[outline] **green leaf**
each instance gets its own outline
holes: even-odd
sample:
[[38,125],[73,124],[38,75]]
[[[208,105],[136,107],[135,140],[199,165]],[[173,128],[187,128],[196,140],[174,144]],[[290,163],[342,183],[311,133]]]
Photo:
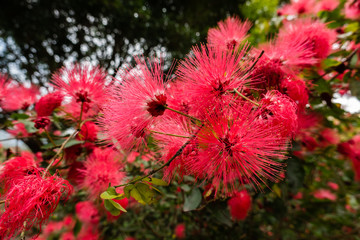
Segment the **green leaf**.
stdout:
[[322,63],[324,67],[324,69],[325,69],[332,67],[337,66],[342,63],[333,59],[327,58],[329,59],[325,59]]
[[147,203],[143,200],[141,195],[138,190],[134,187],[133,188],[130,192],[130,194],[135,200],[144,205]]
[[153,203],[155,199],[155,193],[151,188],[150,190],[150,186],[144,183],[139,182],[141,183],[135,183],[135,187],[141,196],[142,199],[145,203],[149,204]]
[[84,141],[80,141],[75,139],[72,139],[70,140],[66,143],[64,148],[68,148],[75,145],[84,143]]
[[[73,139],[69,141],[65,146],[65,148],[67,148],[75,145],[84,143],[84,141],[80,141]],[[55,143],[57,147],[61,146],[66,139],[57,139],[59,140],[55,140],[54,143]],[[43,149],[47,149],[54,148],[54,145],[51,143],[49,143],[44,145],[40,148]]]
[[290,192],[294,194],[295,194],[299,191],[297,190],[302,187],[305,175],[305,173],[304,169],[300,160],[294,157],[288,159],[287,166],[286,178],[288,183]]
[[121,211],[115,207],[112,200],[109,200],[105,199],[104,202],[105,209],[110,212],[113,216],[117,216],[121,214]]
[[15,120],[26,119],[30,118],[29,117],[29,115],[22,113],[12,113],[10,117],[11,118]]
[[19,120],[19,122],[23,123],[28,133],[34,133],[38,131],[39,130],[35,128],[34,125],[35,123],[31,121],[22,119],[23,120]]
[[130,193],[131,191],[134,187],[134,185],[132,184],[130,185],[125,186],[124,191],[125,196],[128,198],[130,198],[131,194]]
[[111,204],[117,209],[123,212],[127,212],[125,208],[124,208],[118,203],[113,200],[107,200],[110,201]]
[[190,195],[186,196],[185,201],[183,207],[183,211],[187,212],[195,209],[200,205],[202,198],[202,196],[200,191],[198,188],[194,188],[191,192]]
[[358,97],[356,98],[360,99],[360,81],[356,81],[355,79],[351,79],[349,83],[349,88],[351,92],[352,95]]
[[155,185],[162,186],[168,186],[168,183],[160,179],[154,178],[146,178],[142,181],[145,181],[151,183]]
[[73,230],[74,235],[77,236],[78,235],[80,231],[82,226],[82,222],[78,220],[77,219]]

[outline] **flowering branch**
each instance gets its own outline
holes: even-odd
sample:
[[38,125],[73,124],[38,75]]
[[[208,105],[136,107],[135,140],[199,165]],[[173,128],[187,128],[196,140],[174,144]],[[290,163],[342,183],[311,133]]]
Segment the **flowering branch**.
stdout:
[[184,116],[196,121],[201,122],[203,121],[199,119],[194,117],[187,114],[171,108],[166,105],[164,105],[164,109],[165,108],[169,110],[177,113]]
[[260,106],[259,103],[258,103],[254,101],[242,94],[235,88],[232,90],[239,95],[241,97],[257,106]]
[[161,132],[156,131],[152,130],[148,130],[153,133],[165,135],[177,137],[184,138],[190,138],[192,137],[179,135],[173,134],[172,134]]
[[148,174],[147,175],[137,179],[131,181],[127,183],[115,186],[112,187],[116,188],[126,186],[140,181],[146,178],[151,176],[157,172],[170,165],[172,161],[182,153],[185,148],[197,135],[204,125],[203,123],[198,129],[190,138],[187,142],[185,142],[179,150],[164,164],[158,168],[154,170],[153,170]]
[[65,147],[65,146],[72,138],[76,136],[76,134],[80,131],[78,130],[77,130],[71,134],[62,144],[60,148],[55,155],[51,160],[50,164],[48,165],[43,174],[43,177],[45,177],[46,173],[50,168],[55,161],[57,157],[58,157]]

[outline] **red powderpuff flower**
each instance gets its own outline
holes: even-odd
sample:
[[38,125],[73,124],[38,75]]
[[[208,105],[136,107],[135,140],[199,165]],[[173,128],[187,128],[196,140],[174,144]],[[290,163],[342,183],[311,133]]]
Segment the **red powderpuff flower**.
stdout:
[[234,196],[229,199],[227,203],[230,209],[230,213],[233,220],[244,220],[246,217],[251,207],[251,203],[252,203],[251,197],[246,190],[243,190],[235,193]]
[[66,232],[61,235],[60,240],[76,240],[76,238],[73,232],[74,231],[69,231],[71,232]]
[[331,201],[336,201],[337,197],[337,196],[328,190],[324,189],[319,189],[313,193],[314,197],[318,199],[327,199]]
[[73,100],[77,102],[80,110],[80,103],[82,103],[86,106],[90,106],[91,108],[96,109],[101,108],[102,104],[106,101],[105,86],[106,88],[106,74],[104,70],[98,67],[91,67],[87,65],[82,66],[78,63],[67,68],[64,67],[62,68],[52,76],[52,85],[60,91],[72,97]]
[[50,116],[55,109],[60,106],[62,102],[64,97],[62,93],[58,92],[52,92],[54,93],[50,93],[40,98],[40,100],[36,103],[35,108],[36,113],[37,111],[37,116],[40,117],[45,117]]
[[124,167],[119,160],[119,154],[111,149],[102,149],[96,148],[84,164],[85,168],[84,170],[80,169],[84,177],[83,181],[80,185],[87,190],[91,199],[95,199],[99,197],[99,195],[107,189],[110,182],[112,186],[121,184],[122,181],[125,175],[126,174],[120,170]]
[[51,121],[48,117],[38,117],[34,122],[35,123],[34,126],[36,129],[43,129],[49,125]]
[[7,192],[18,180],[23,178],[24,177],[36,167],[36,163],[32,157],[13,157],[0,166],[0,180],[2,188],[3,188],[4,192]]
[[175,228],[175,235],[177,239],[184,239],[186,237],[185,230],[186,232],[186,227],[184,223],[180,223],[182,224],[177,224]]
[[98,228],[90,225],[83,225],[76,239],[79,240],[100,240],[100,234]]
[[[166,116],[154,126],[150,130],[153,134],[154,141],[157,141],[158,145],[161,149],[162,157],[162,162],[167,162],[189,139],[197,128],[193,125],[188,118],[184,118],[181,116],[177,115],[172,117]],[[189,158],[193,147],[190,145],[185,148],[181,156],[174,159],[166,169],[164,173],[164,178],[170,180],[175,172],[181,176],[186,175],[186,170],[184,164],[183,164],[186,158]]]
[[[41,177],[41,172],[36,171],[31,175],[29,175],[16,182],[11,188],[7,194],[4,206],[6,210],[1,214],[0,231],[0,235],[6,239],[15,236],[24,230],[27,231],[34,227],[39,228],[41,233],[42,225],[45,223],[56,208],[60,200],[67,200],[72,192],[73,188],[66,180],[56,176],[47,176],[44,178]],[[24,222],[26,222],[26,226],[24,226]]]
[[225,50],[230,50],[237,49],[243,40],[247,37],[247,33],[251,27],[252,24],[249,21],[241,22],[239,18],[235,17],[229,17],[224,21],[218,22],[218,27],[209,29],[208,34],[208,38],[207,38],[209,46],[216,48],[219,48]]
[[314,58],[322,59],[326,58],[329,54],[331,50],[332,45],[336,40],[336,34],[335,30],[328,29],[325,23],[320,22],[319,20],[303,19],[299,19],[292,22],[288,22],[280,29],[278,38],[284,42],[294,42],[294,40],[301,44],[305,44],[307,49],[311,50],[314,54]]
[[340,143],[340,137],[336,129],[326,128],[325,129],[321,131],[320,136],[321,145],[325,147],[331,145],[336,145]]
[[332,11],[337,8],[337,7],[339,4],[339,0],[320,0],[315,7],[314,12],[316,13],[322,11]]
[[261,118],[261,122],[266,125],[269,125],[280,128],[281,130],[280,134],[284,137],[289,137],[294,136],[297,131],[298,127],[298,122],[296,112],[297,111],[296,104],[290,98],[283,94],[275,90],[266,93],[264,97],[262,98],[260,103],[262,112]]
[[294,15],[307,14],[312,13],[315,3],[315,0],[291,0],[291,3],[289,4],[284,5],[283,7],[278,10],[278,15]]
[[327,185],[332,189],[336,191],[339,189],[339,185],[333,182],[328,182]]
[[77,139],[91,142],[95,142],[97,139],[98,127],[94,122],[88,121],[82,125],[80,132],[77,135]]
[[283,163],[274,159],[284,159],[287,146],[287,139],[280,136],[278,127],[269,125],[265,125],[258,121],[260,112],[260,109],[254,110],[251,104],[240,106],[226,114],[219,112],[207,115],[204,127],[200,131],[197,135],[196,142],[198,149],[198,156],[195,158],[186,159],[186,166],[190,172],[198,178],[202,178],[211,182],[216,192],[220,191],[226,195],[232,195],[236,190],[239,184],[250,183],[253,187],[261,188],[260,182],[265,182],[264,178],[273,181],[279,178],[279,174],[283,171]]
[[6,96],[3,100],[1,105],[4,110],[7,111],[14,111],[22,109],[23,110],[27,110],[30,106],[36,102],[39,95],[39,89],[37,86],[33,85],[31,87],[27,88],[21,85],[19,86],[12,86],[8,88]]
[[186,60],[182,61],[176,73],[179,76],[181,83],[187,87],[186,93],[192,98],[190,100],[193,108],[200,112],[205,112],[209,109],[212,110],[217,105],[230,102],[233,98],[233,95],[228,93],[236,87],[240,92],[246,87],[250,88],[249,84],[254,83],[253,79],[249,77],[246,73],[251,64],[248,60],[243,59],[248,46],[244,46],[240,51],[234,52],[225,52],[215,48],[207,47],[203,45],[199,48],[195,46],[192,50],[192,53]]
[[355,20],[360,18],[360,1],[356,0],[348,0],[345,5],[345,10],[344,8],[345,16],[346,18]]
[[14,126],[13,129],[10,129],[6,131],[16,137],[23,137],[25,138],[31,136],[31,133],[28,133],[27,129],[25,128],[25,124],[20,122],[14,122]]
[[304,80],[301,79],[294,76],[290,76],[292,77],[285,78],[281,83],[281,89],[280,91],[288,96],[296,103],[298,112],[299,111],[303,111],[308,103],[309,98],[308,91],[307,87]]
[[93,224],[97,225],[98,224],[100,219],[100,215],[98,210],[93,203],[94,202],[88,201],[84,201],[82,202],[78,202],[75,206],[75,211],[78,218],[78,219],[84,223],[89,224]]
[[100,120],[102,126],[109,140],[114,140],[124,149],[129,149],[140,144],[144,140],[145,134],[145,129],[155,121],[157,117],[163,115],[166,109],[167,101],[167,94],[165,90],[164,82],[166,79],[163,74],[161,63],[156,60],[151,61],[149,66],[142,60],[136,58],[137,67],[133,69],[129,68],[119,73],[122,79],[121,85],[114,87],[110,93],[111,97],[103,111],[103,116]]

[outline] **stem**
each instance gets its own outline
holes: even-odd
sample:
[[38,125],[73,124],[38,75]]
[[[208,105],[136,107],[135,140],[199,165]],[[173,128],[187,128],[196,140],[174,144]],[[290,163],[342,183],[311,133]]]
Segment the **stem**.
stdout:
[[16,137],[14,138],[0,139],[0,142],[5,141],[15,140],[22,139],[26,139],[30,137]]
[[171,108],[165,105],[164,106],[165,108],[169,110],[177,113],[184,116],[196,121],[202,122],[203,121],[199,119],[184,113],[177,110]]
[[52,138],[51,137],[48,131],[44,128],[44,130],[48,138],[53,145],[55,148],[56,146],[56,145]]
[[82,121],[82,117],[83,113],[84,102],[81,102],[81,106],[80,115],[78,126],[78,130],[80,130],[81,125]]
[[254,63],[252,65],[247,71],[245,74],[245,75],[252,71],[255,66],[264,53],[264,51],[263,49]]
[[235,93],[236,93],[241,97],[257,106],[260,106],[260,104],[250,99],[244,95],[239,92],[235,87],[234,89],[233,89]]
[[142,180],[152,175],[161,170],[167,166],[169,166],[174,159],[180,155],[188,144],[193,140],[202,128],[204,125],[203,123],[199,128],[191,137],[188,141],[184,143],[180,149],[164,164],[158,168],[154,170],[153,170],[148,174],[147,175],[135,180],[133,180],[125,184],[118,185],[116,186],[112,186],[116,188],[133,184]]
[[[55,161],[57,157],[58,157],[65,147],[66,144],[77,134],[79,130],[77,130],[67,138],[63,143],[60,148],[57,152],[55,156],[51,159],[51,161],[45,170],[42,177],[44,178],[46,174],[52,165]],[[81,124],[80,125],[81,127]]]
[[6,201],[7,200],[2,200],[1,202],[0,200],[0,204],[4,204]]
[[25,229],[27,224],[25,220],[23,224],[24,228],[23,231],[21,233],[20,238],[21,240],[25,240]]
[[188,136],[177,135],[175,134],[171,134],[162,132],[155,131],[153,130],[149,130],[150,132],[159,134],[171,136],[183,138],[192,138]]

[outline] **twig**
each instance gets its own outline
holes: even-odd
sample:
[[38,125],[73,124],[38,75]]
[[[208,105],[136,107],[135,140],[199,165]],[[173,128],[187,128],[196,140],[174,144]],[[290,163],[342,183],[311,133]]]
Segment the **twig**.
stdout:
[[177,113],[184,116],[196,121],[202,122],[203,121],[199,119],[194,117],[182,112],[171,108],[165,105],[164,106],[165,108],[169,110]]
[[50,168],[55,161],[57,157],[58,157],[65,147],[65,145],[80,131],[78,130],[74,131],[63,143],[60,148],[55,155],[51,160],[50,164],[48,165],[43,174],[43,177],[45,177],[46,173]]
[[241,97],[252,103],[257,106],[260,106],[260,104],[254,101],[242,94],[235,88],[233,89],[235,93],[236,93]]
[[172,161],[182,153],[185,148],[196,136],[202,128],[204,125],[203,123],[199,128],[191,137],[175,154],[164,164],[158,168],[154,170],[153,170],[148,174],[138,179],[133,180],[125,184],[118,185],[116,186],[112,186],[116,188],[129,185],[129,184],[133,184],[142,180],[148,177],[149,177],[157,172],[170,165]]

